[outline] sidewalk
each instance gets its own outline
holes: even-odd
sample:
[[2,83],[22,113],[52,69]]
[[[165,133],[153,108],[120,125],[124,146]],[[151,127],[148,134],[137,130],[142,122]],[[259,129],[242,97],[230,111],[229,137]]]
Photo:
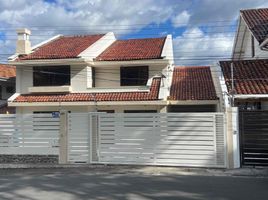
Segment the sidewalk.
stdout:
[[236,169],[223,169],[201,168],[196,168],[174,167],[170,167],[148,166],[137,166],[115,165],[96,165],[80,164],[72,165],[74,164],[64,165],[57,165],[35,164],[0,164],[0,172],[7,171],[15,171],[21,169],[39,169],[43,170],[50,169],[54,169],[58,172],[64,172],[65,170],[74,171],[88,171],[94,173],[105,173],[107,172],[117,174],[130,174],[153,175],[184,175],[207,176],[237,176],[258,177],[268,177],[268,168],[260,168],[262,167],[256,168],[248,167]]

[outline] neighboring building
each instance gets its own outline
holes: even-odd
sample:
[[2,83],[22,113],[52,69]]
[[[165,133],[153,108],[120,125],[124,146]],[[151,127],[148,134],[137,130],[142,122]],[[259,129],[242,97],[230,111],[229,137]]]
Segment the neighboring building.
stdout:
[[29,39],[30,31],[26,29],[21,29],[17,31],[18,37],[16,54],[9,58],[9,63],[16,66],[17,72],[16,93],[9,100],[9,105],[16,108],[17,113],[48,112],[53,111],[66,110],[72,112],[89,112],[93,111],[114,112],[166,112],[166,101],[169,93],[174,65],[173,55],[172,40],[170,35],[165,37],[157,38],[117,40],[113,33],[98,35],[76,36],[56,36],[32,48]]
[[13,113],[15,112],[14,108],[7,107],[7,99],[15,93],[15,84],[16,74],[16,70],[14,66],[9,66],[5,64],[0,64],[0,114]]
[[240,13],[239,24],[234,43],[232,59],[231,61],[220,61],[220,70],[222,70],[221,84],[224,94],[225,106],[227,107],[231,106],[232,101],[234,106],[239,106],[240,110],[260,110],[267,109],[268,91],[268,63],[267,65],[268,57],[268,8],[263,8],[259,9],[241,10]]
[[[268,59],[261,59],[259,60],[252,60],[230,61],[221,61],[220,64],[223,74],[227,88],[228,93],[231,94],[233,90],[234,105],[239,107],[240,110],[268,110]],[[231,63],[233,63],[233,80],[231,74]],[[233,88],[231,87],[233,83]]]
[[196,66],[192,67],[175,67],[173,75],[172,83],[171,88],[168,104],[169,105],[168,110],[170,112],[212,112],[221,111],[220,104],[220,99],[217,95],[210,67],[204,66]]
[[253,59],[261,59],[268,58],[268,8],[262,8],[260,9],[241,10],[240,13],[239,22],[237,31],[234,44],[233,52],[232,56],[234,60]]

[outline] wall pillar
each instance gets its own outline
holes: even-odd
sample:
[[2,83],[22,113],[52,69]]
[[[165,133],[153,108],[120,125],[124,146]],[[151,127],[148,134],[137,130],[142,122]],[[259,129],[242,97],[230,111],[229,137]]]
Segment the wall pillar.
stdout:
[[240,166],[240,158],[239,139],[239,133],[238,114],[238,108],[236,107],[229,107],[226,109],[227,125],[227,168],[231,168],[229,169],[235,168],[239,168]]
[[65,111],[60,111],[60,123],[59,140],[59,164],[67,164],[68,160],[68,112],[64,110]]

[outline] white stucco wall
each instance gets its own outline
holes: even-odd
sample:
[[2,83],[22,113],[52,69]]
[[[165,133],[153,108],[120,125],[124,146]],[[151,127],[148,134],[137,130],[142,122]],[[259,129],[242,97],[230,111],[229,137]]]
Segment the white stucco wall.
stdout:
[[[95,68],[96,72],[96,88],[117,88],[121,87],[120,84],[120,67],[123,66],[123,65],[114,65],[115,66],[103,67],[99,67]],[[163,72],[164,73],[166,73],[167,67],[166,65],[149,65],[149,79],[153,78],[154,76]],[[124,65],[125,66],[127,66],[128,65]]]
[[28,93],[28,88],[33,86],[33,74],[32,67],[30,66],[17,66],[16,69],[16,92],[21,93]]
[[38,111],[56,111],[65,110],[70,111],[73,113],[81,113],[94,112],[97,110],[114,110],[115,113],[123,113],[125,109],[126,110],[157,110],[157,112],[160,112],[164,107],[165,106],[153,105],[142,105],[138,106],[132,105],[112,106],[113,105],[109,106],[67,106],[69,107],[63,106],[62,107],[56,106],[41,106],[21,107],[17,107],[16,110],[17,113],[20,114],[32,113]]

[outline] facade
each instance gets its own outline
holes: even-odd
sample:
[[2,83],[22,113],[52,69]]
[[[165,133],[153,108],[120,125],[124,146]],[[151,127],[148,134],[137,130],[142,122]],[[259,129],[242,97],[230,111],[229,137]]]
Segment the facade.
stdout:
[[16,54],[9,58],[9,62],[17,67],[16,93],[9,100],[9,105],[16,108],[17,113],[50,112],[54,111],[65,110],[72,112],[93,112],[97,111],[104,112],[166,112],[166,102],[169,92],[174,65],[173,56],[172,39],[170,35],[160,38],[135,39],[125,40],[117,40],[113,33],[109,33],[101,35],[73,36],[64,36],[58,35],[36,46],[31,47],[29,37],[30,31],[26,29],[21,29],[17,31],[18,37]]
[[220,61],[219,65],[222,71],[221,83],[223,91],[225,95],[225,106],[227,107],[231,106],[232,101],[234,106],[238,106],[242,110],[267,110],[268,100],[268,38],[267,40],[268,32],[268,8],[263,8],[261,9],[240,10],[239,24],[234,44],[233,50],[232,61]]
[[15,85],[16,75],[16,71],[15,67],[6,65],[7,64],[0,64],[0,114],[10,113],[14,113],[14,108],[7,107],[7,100],[11,95],[15,93]]

